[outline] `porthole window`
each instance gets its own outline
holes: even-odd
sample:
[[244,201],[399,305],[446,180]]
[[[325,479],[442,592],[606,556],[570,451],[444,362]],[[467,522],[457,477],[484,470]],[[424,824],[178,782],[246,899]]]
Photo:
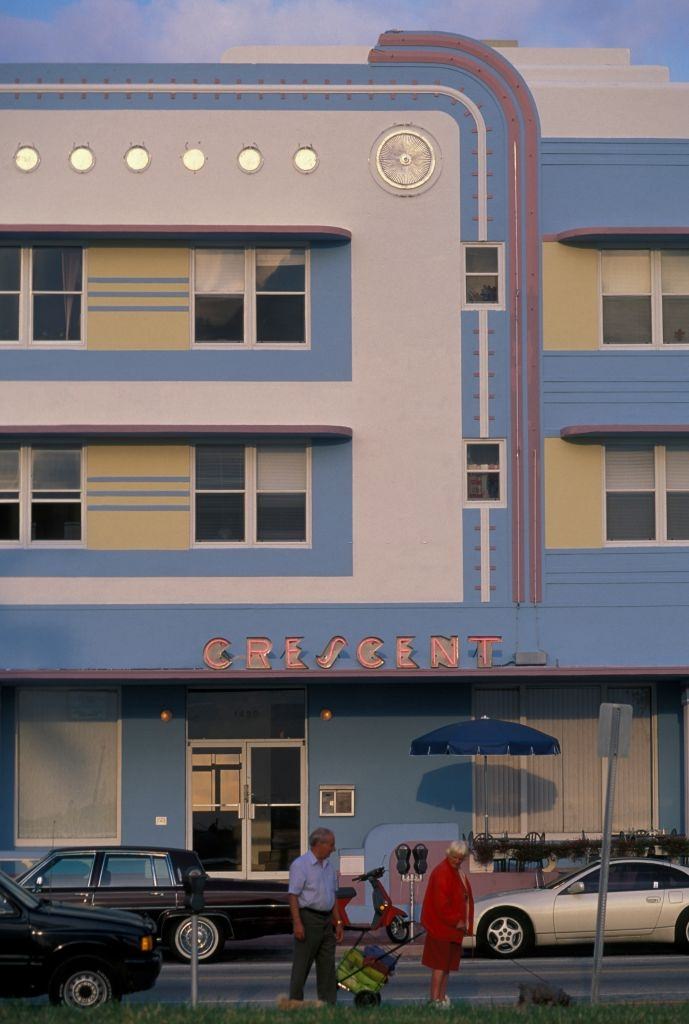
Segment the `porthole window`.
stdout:
[[319,161],[316,151],[310,146],[305,146],[298,149],[295,153],[293,159],[295,168],[302,173],[306,174],[311,173],[317,168]]
[[128,169],[135,173],[141,173],[149,168],[151,161],[151,156],[148,150],[142,145],[136,145],[130,147],[125,154],[125,162]]
[[199,148],[187,148],[182,156],[182,161],[185,168],[193,173],[200,171],[206,163],[206,157],[203,151]]
[[387,191],[401,195],[411,195],[420,193],[431,187],[437,179],[440,168],[440,151],[437,143],[427,131],[405,124],[389,129],[378,136],[371,150],[370,168],[375,181]]
[[238,155],[237,159],[240,169],[246,173],[255,173],[260,169],[263,163],[263,157],[260,151],[257,147],[252,145],[243,148]]
[[95,163],[95,157],[93,152],[89,146],[75,146],[69,156],[69,162],[71,167],[75,172],[83,174],[89,172],[93,167]]
[[14,159],[16,167],[22,172],[27,173],[34,171],[38,166],[40,162],[40,155],[37,149],[32,146],[20,146],[15,153]]

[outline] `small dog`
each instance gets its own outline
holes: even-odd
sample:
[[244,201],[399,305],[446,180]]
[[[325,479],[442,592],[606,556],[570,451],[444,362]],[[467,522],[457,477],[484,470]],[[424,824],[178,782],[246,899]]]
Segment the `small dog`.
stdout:
[[555,989],[544,983],[530,984],[519,983],[519,996],[517,1005],[518,1009],[525,1009],[530,1005],[570,1006],[572,997],[561,988]]
[[297,1010],[323,1008],[326,1004],[320,1000],[295,1000],[283,995],[277,998],[276,1005],[279,1010]]

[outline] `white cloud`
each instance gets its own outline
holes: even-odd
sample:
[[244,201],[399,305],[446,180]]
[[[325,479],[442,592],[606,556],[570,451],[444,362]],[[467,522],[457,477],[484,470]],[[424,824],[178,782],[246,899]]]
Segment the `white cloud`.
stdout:
[[0,15],[0,61],[77,61],[81,62],[128,61],[215,61],[230,46],[261,43],[312,44],[354,43],[374,46],[380,32],[390,28],[432,29],[466,34],[478,38],[517,38],[523,45],[616,46],[631,47],[636,62],[664,63],[664,56],[680,58],[676,32],[686,17],[686,0],[657,0],[649,19],[647,0],[519,0],[431,0],[423,5],[407,0],[234,0],[149,0],[145,4],[132,0],[76,0],[54,9],[49,21]]

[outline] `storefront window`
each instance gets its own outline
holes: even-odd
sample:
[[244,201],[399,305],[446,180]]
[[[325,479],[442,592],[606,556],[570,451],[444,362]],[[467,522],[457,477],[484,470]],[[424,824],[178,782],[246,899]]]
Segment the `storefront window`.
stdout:
[[303,690],[248,690],[216,691],[191,690],[188,695],[188,733],[190,739],[294,739],[303,738],[305,734],[305,699]]

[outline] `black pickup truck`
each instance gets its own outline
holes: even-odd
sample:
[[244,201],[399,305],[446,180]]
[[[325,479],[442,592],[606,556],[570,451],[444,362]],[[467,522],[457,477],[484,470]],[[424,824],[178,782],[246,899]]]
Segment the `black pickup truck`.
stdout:
[[0,997],[36,996],[47,993],[52,1003],[83,1009],[99,1006],[130,992],[152,988],[161,968],[161,955],[155,948],[154,926],[137,915],[121,911],[68,906],[46,900],[24,889],[0,872]]
[[[202,868],[197,854],[190,850],[123,846],[55,849],[17,879],[18,883],[33,893],[52,900],[96,907],[117,908],[149,916],[155,923],[159,938],[178,960],[189,961],[191,953],[191,919],[185,907],[183,877],[188,868]],[[286,934],[292,931],[286,884],[269,881],[248,881],[209,877],[206,887],[204,912],[199,916],[198,935],[199,959],[208,962],[221,953],[225,940],[254,938],[272,934]]]

